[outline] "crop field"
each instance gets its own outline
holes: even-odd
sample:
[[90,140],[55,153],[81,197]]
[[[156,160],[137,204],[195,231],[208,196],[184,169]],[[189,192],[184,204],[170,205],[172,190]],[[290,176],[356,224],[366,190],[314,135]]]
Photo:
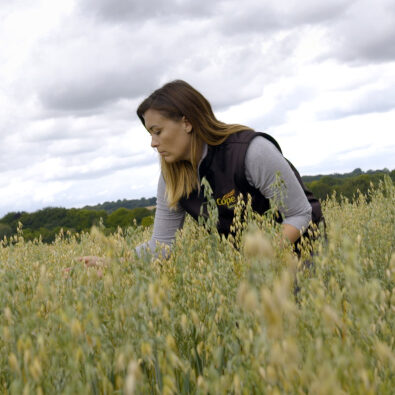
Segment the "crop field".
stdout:
[[[313,260],[308,263],[298,260],[278,236],[279,229],[270,218],[255,216],[248,208],[239,212],[247,221],[236,220],[234,241],[221,238],[214,229],[215,211],[211,206],[209,219],[201,227],[188,218],[168,259],[134,255],[134,247],[150,237],[151,228],[130,228],[107,237],[97,228],[80,235],[60,234],[53,244],[23,241],[23,231],[0,244],[0,393],[13,394],[196,394],[392,394],[395,386],[395,187],[388,176],[377,188],[353,201],[330,199],[324,203],[328,240],[320,239],[315,242]],[[106,266],[87,268],[75,258],[83,255],[96,255],[109,258]]]

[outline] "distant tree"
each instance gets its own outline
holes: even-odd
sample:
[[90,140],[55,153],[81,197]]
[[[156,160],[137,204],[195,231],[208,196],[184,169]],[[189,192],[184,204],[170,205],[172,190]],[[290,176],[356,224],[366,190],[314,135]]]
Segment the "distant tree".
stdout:
[[356,193],[358,191],[363,194],[367,194],[369,187],[370,189],[370,184],[373,180],[373,177],[368,175],[369,174],[364,174],[357,177],[354,177],[349,179],[345,182],[340,190],[341,193],[351,199]]
[[[68,209],[57,207],[47,207],[34,213],[20,212],[10,212],[0,219],[0,239],[16,234],[19,221],[23,224],[23,234],[25,240],[32,240],[41,236],[43,242],[50,243],[54,241],[61,227],[65,231],[77,232],[88,231],[94,225],[98,225],[102,219],[105,227],[104,232],[108,234],[115,231],[118,227],[125,228],[135,225],[151,226],[154,220],[155,210],[147,209],[147,207],[156,205],[156,198],[143,198],[133,200],[119,199],[115,202],[108,202],[95,206],[87,206],[81,209]],[[393,182],[395,182],[395,170],[389,171],[388,169],[363,171],[358,167],[350,173],[312,176],[306,176],[302,177],[308,189],[312,191],[317,198],[323,200],[332,195],[335,190],[337,198],[342,195],[352,200],[356,195],[358,190],[363,194],[367,194],[372,184],[376,186],[385,175],[389,175]]]
[[323,200],[330,196],[333,190],[332,186],[325,183],[320,180],[316,181],[314,181],[309,184],[307,184],[308,189],[310,189],[313,193],[315,197],[321,200]]
[[146,208],[140,207],[136,208],[133,208],[135,209],[131,210],[135,219],[136,219],[137,224],[141,224],[141,222],[144,217],[152,215],[152,212]]
[[119,208],[108,216],[105,225],[115,230],[118,226],[122,228],[125,228],[129,226],[133,225],[134,216],[133,211],[125,208]]
[[359,175],[363,174],[363,172],[361,168],[357,168],[353,170],[350,174],[352,176]]
[[11,226],[11,228],[13,233],[16,232],[17,227],[21,217],[26,213],[24,212],[11,212],[7,214],[0,220],[1,223],[9,224],[7,225]]
[[0,239],[4,239],[4,237],[10,237],[12,234],[12,230],[11,226],[5,223],[0,223]]
[[153,225],[154,221],[154,217],[152,216],[149,216],[142,218],[141,225],[144,227],[149,227],[149,226]]
[[84,209],[93,210],[104,210],[109,214],[115,211],[119,208],[123,208],[132,209],[139,207],[145,207],[152,206],[156,205],[156,197],[150,198],[145,198],[129,200],[125,199],[121,200],[119,199],[114,202],[106,202],[93,206],[85,206]]
[[125,228],[131,226],[136,222],[137,226],[141,224],[143,218],[148,216],[152,216],[152,211],[142,207],[138,207],[131,210],[124,208],[120,208],[108,215],[105,225],[110,228],[114,230],[118,227]]
[[[337,178],[333,176],[325,176],[319,179],[306,184],[307,187],[312,190],[312,191],[316,197],[322,200],[332,195],[335,190],[339,199],[341,195],[351,200],[356,197],[358,191],[363,194],[366,195],[371,187],[370,185],[377,186],[380,180],[382,180],[386,173],[380,171],[368,174],[366,173],[348,177]],[[357,174],[360,169],[357,169],[353,171]]]
[[339,184],[339,180],[332,176],[324,176],[318,181],[321,183],[329,186],[333,186]]

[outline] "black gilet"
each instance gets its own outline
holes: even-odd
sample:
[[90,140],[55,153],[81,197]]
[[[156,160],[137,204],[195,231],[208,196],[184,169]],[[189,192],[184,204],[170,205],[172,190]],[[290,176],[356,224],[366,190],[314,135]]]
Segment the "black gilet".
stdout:
[[[227,235],[229,234],[234,215],[234,208],[236,204],[238,195],[241,193],[245,199],[249,193],[252,199],[252,209],[260,214],[264,214],[270,207],[270,203],[268,199],[262,195],[260,191],[249,184],[245,175],[245,158],[248,147],[253,138],[261,136],[272,142],[282,154],[281,148],[274,138],[265,133],[256,132],[252,130],[246,130],[232,134],[221,144],[217,146],[208,146],[208,151],[206,156],[200,165],[199,170],[199,174],[200,178],[206,177],[213,191],[213,197],[218,207],[219,221],[217,226],[219,233]],[[197,221],[201,211],[201,206],[206,204],[203,188],[200,188],[200,194],[196,189],[191,193],[188,198],[185,197],[179,200],[179,205]],[[298,172],[291,163],[287,161],[295,174],[305,193],[312,207],[312,222],[318,224],[322,217],[320,203],[304,185]]]

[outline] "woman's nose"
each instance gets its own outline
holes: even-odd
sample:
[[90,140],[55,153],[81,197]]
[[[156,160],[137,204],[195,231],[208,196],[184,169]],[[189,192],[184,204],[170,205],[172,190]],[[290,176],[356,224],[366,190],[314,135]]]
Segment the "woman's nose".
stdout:
[[158,141],[155,135],[152,135],[151,140],[151,147],[154,148],[158,147]]

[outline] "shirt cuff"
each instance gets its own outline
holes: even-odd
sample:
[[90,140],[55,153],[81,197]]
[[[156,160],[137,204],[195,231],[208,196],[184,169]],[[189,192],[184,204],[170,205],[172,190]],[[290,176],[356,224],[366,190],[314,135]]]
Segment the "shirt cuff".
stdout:
[[308,227],[311,220],[312,219],[311,210],[310,211],[303,215],[293,216],[288,217],[284,219],[283,224],[288,224],[293,226],[303,233]]

